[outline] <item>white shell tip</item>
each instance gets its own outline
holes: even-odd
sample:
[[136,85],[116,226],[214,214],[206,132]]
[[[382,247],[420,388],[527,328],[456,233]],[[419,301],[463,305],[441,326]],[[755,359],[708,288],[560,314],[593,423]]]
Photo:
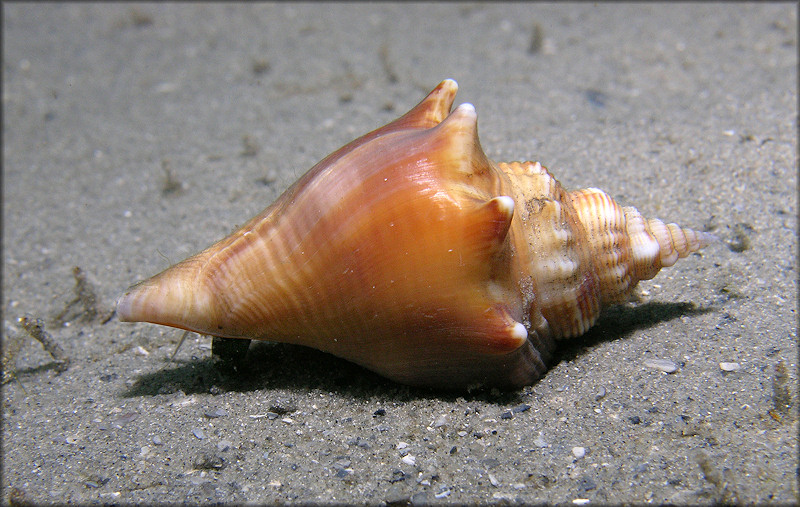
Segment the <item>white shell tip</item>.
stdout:
[[527,340],[528,334],[527,330],[522,323],[516,322],[512,328],[511,333],[514,338],[521,341]]
[[470,115],[476,116],[477,114],[474,105],[470,103],[463,103],[458,106],[454,112],[459,114]]
[[501,211],[507,215],[512,215],[514,210],[515,204],[514,200],[509,196],[499,196],[494,198],[495,201],[497,201],[498,207]]

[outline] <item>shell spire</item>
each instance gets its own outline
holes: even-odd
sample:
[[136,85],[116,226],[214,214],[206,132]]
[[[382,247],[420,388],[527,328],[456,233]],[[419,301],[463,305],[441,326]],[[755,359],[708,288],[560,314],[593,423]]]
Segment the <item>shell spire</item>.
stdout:
[[638,281],[652,279],[662,268],[674,265],[676,261],[709,245],[715,238],[710,234],[680,227],[676,224],[666,224],[658,219],[645,219],[635,207],[620,207],[607,193],[595,188],[588,188],[571,192],[572,203],[586,231],[587,239],[592,246],[596,269],[600,277],[601,297],[604,305],[622,302],[628,297]]
[[445,80],[404,116],[349,143],[315,165],[271,205],[232,234],[194,256],[129,289],[118,301],[117,314],[122,321],[147,321],[225,338],[258,339],[307,345],[339,356],[405,384],[452,388],[476,386],[518,387],[532,382],[544,374],[557,340],[583,334],[595,321],[602,306],[624,300],[637,283],[709,243],[710,236],[652,219],[647,221],[633,208],[622,208],[603,192],[592,188],[568,193],[539,162],[494,163],[486,157],[479,142],[475,107],[466,103],[451,111],[457,88],[455,81]]

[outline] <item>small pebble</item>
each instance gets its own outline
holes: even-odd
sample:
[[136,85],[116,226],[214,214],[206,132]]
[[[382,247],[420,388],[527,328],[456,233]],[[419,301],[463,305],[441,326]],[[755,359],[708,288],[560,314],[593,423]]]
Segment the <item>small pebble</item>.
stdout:
[[533,442],[536,446],[540,448],[544,448],[548,447],[548,443],[547,443],[542,435],[539,435]]
[[499,487],[500,484],[496,477],[490,472],[489,471],[488,476],[490,483],[495,487]]
[[506,420],[512,419],[512,412],[510,411],[506,411],[502,413],[500,417],[501,419]]
[[155,445],[159,445],[157,446],[163,445],[163,441],[160,436],[157,435],[152,437],[152,443]]
[[382,416],[384,416],[386,413],[385,409],[381,408],[379,409],[378,409],[373,413],[373,417],[376,418]]
[[205,438],[205,435],[203,430],[199,428],[193,428],[192,431],[193,435],[197,438],[201,440]]
[[148,356],[150,355],[149,351],[148,351],[141,346],[137,346],[134,350],[134,354],[141,356]]
[[521,404],[517,406],[512,408],[511,411],[513,413],[521,413],[526,411],[530,409],[531,407],[530,405],[526,404]]
[[131,412],[129,413],[125,413],[112,418],[111,423],[112,427],[121,428],[134,420],[138,417],[138,413]]
[[398,449],[398,450],[407,448],[408,447],[408,443],[401,441],[397,444],[396,448]]
[[596,483],[589,477],[583,477],[579,482],[579,487],[581,490],[588,491],[596,489],[597,487]]
[[208,410],[204,413],[205,417],[210,418],[215,418],[224,417],[228,415],[227,411],[221,408],[217,408],[212,410]]
[[393,471],[392,478],[388,481],[393,484],[400,481],[404,481],[405,479],[405,474],[402,470],[398,469],[397,469]]
[[434,424],[434,428],[438,428],[443,426],[447,424],[447,416],[443,414],[437,418]]
[[586,505],[590,503],[590,500],[588,499],[581,498],[577,498],[573,500],[572,503],[576,505]]
[[719,364],[720,370],[728,372],[737,371],[741,369],[741,365],[737,362],[720,362]]
[[666,373],[672,373],[678,370],[677,365],[673,362],[669,360],[663,359],[648,359],[644,361],[644,366],[648,368],[655,369],[662,371]]
[[583,447],[573,447],[572,449],[572,453],[575,457],[579,459],[584,457],[585,455],[585,448]]
[[217,449],[221,452],[227,451],[232,446],[232,442],[231,442],[227,440],[222,440],[217,443]]
[[600,386],[596,394],[595,395],[595,400],[598,401],[605,397],[606,395],[606,389],[602,386]]
[[415,457],[410,454],[408,454],[402,458],[401,461],[406,464],[411,465],[415,465],[416,461]]
[[438,499],[444,498],[448,497],[451,493],[451,489],[444,487],[440,492],[435,494],[435,498]]

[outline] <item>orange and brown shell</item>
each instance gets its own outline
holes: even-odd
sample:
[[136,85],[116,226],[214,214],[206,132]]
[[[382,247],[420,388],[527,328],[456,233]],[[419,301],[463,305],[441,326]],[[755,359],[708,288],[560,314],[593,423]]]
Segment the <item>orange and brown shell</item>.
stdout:
[[406,115],[344,146],[317,164],[270,206],[231,235],[198,254],[129,289],[118,302],[117,314],[122,321],[146,321],[220,337],[268,340],[305,345],[337,355],[401,383],[448,388],[463,388],[478,385],[508,387],[527,385],[543,375],[556,341],[582,334],[595,322],[602,306],[624,301],[637,283],[709,243],[709,235],[643,217],[635,208],[621,207],[604,192],[592,188],[568,192],[537,162],[492,163],[485,155],[478,140],[476,111],[467,103],[450,112],[458,85],[446,79]]

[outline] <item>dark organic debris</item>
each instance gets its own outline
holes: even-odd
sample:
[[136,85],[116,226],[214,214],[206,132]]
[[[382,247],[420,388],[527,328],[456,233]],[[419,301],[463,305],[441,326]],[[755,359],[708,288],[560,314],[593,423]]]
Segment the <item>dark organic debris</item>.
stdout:
[[55,325],[62,326],[67,322],[77,319],[83,322],[91,322],[102,316],[101,324],[107,323],[116,311],[102,312],[98,309],[98,305],[96,291],[92,283],[88,279],[85,272],[79,267],[75,266],[72,271],[73,276],[75,280],[74,293],[74,297],[65,305],[64,309],[53,318]]
[[69,367],[70,359],[60,345],[53,339],[51,335],[44,330],[44,322],[40,319],[24,316],[19,319],[19,323],[31,337],[40,342],[45,350],[53,358],[56,363],[56,371],[60,373],[64,371]]
[[129,17],[132,24],[136,27],[145,27],[153,24],[154,20],[153,15],[148,12],[139,9],[134,7],[130,9],[129,13]]
[[201,470],[222,470],[225,466],[225,460],[220,456],[213,454],[205,454],[194,464],[194,468]]
[[388,42],[384,42],[379,49],[379,58],[383,71],[388,82],[393,84],[399,82],[399,78],[397,73],[393,67],[389,53],[389,46]]
[[165,175],[162,190],[161,189],[162,195],[176,195],[181,193],[183,189],[183,184],[176,178],[171,169],[169,159],[162,159],[162,169]]
[[735,485],[735,479],[731,470],[726,468],[721,471],[717,468],[709,455],[704,450],[700,450],[695,453],[694,458],[698,464],[705,479],[714,486],[716,494],[717,501],[726,504],[732,503],[735,504],[739,503],[739,499]]
[[240,156],[247,157],[252,157],[256,156],[259,150],[259,146],[257,142],[249,135],[245,134],[242,138],[243,149]]
[[751,248],[752,244],[750,238],[751,235],[755,232],[752,226],[746,223],[739,223],[734,226],[734,238],[727,242],[727,245],[730,251],[737,253],[743,252]]
[[263,58],[254,58],[252,61],[251,69],[254,75],[261,75],[267,72],[271,69],[271,64],[267,59]]
[[586,98],[590,104],[596,107],[601,108],[605,107],[608,98],[607,94],[600,90],[594,89],[587,89],[584,93]]
[[773,411],[780,417],[776,418],[773,414],[773,418],[781,421],[786,417],[792,413],[792,400],[791,393],[789,389],[790,383],[790,377],[785,363],[782,359],[775,367],[775,375],[773,378]]
[[534,54],[539,53],[542,49],[544,38],[544,31],[542,27],[538,22],[534,22],[531,33],[531,38],[530,43],[528,49],[528,54]]

